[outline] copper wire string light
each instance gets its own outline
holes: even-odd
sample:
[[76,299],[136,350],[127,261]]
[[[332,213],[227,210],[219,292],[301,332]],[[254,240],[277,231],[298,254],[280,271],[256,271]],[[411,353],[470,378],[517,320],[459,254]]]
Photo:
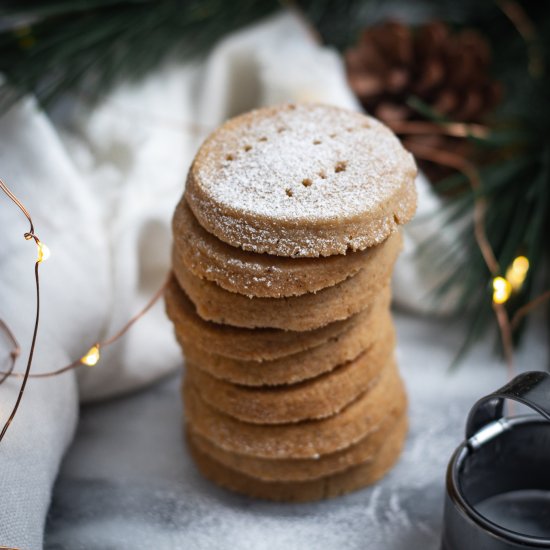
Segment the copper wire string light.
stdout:
[[[465,158],[457,154],[416,143],[408,147],[416,157],[455,169],[464,175],[468,181],[473,192],[474,206],[473,217],[475,238],[485,263],[492,277],[492,305],[498,325],[510,379],[514,376],[513,332],[525,316],[538,306],[550,299],[550,290],[547,290],[517,310],[511,320],[505,305],[513,293],[520,290],[529,270],[529,259],[523,256],[517,256],[503,274],[486,234],[485,227],[485,216],[487,208],[487,199],[478,193],[481,187],[481,179],[477,168]],[[514,0],[498,0],[497,3],[504,14],[509,19],[525,42],[529,60],[529,72],[535,78],[540,77],[545,69],[542,54],[538,45],[538,37],[534,26],[520,4]],[[435,123],[421,123],[404,121],[396,131],[401,133],[420,134],[429,133],[431,124],[433,133],[444,132],[455,137],[484,137],[488,135],[488,129],[477,125],[455,123],[439,125],[443,128],[438,131]]]
[[[534,309],[550,298],[549,289],[520,308],[511,320],[505,305],[513,293],[520,289],[529,269],[529,259],[519,255],[503,273],[485,232],[486,199],[478,193],[481,187],[481,179],[475,166],[460,155],[416,143],[410,149],[416,157],[456,169],[466,177],[474,193],[474,235],[485,263],[492,277],[492,304],[501,338],[510,377],[514,370],[512,333],[524,317]],[[0,371],[0,386],[8,377],[18,377],[23,379],[16,403],[0,435],[0,442],[16,414],[29,378],[44,378],[58,375],[83,365],[94,366],[100,359],[101,349],[120,339],[156,302],[162,295],[167,284],[168,278],[141,311],[133,317],[117,332],[110,338],[92,345],[82,357],[65,366],[50,372],[34,374],[30,373],[39,321],[40,301],[39,265],[49,257],[50,252],[46,245],[36,236],[31,216],[25,207],[0,179],[0,188],[24,214],[29,223],[29,231],[23,235],[26,240],[34,240],[39,250],[35,264],[36,310],[34,329],[26,368],[23,373],[13,372],[21,350],[16,338],[4,321],[0,320],[0,328],[12,343],[9,366],[6,371]],[[398,134],[419,135],[444,134],[459,138],[485,138],[489,133],[489,129],[481,125],[456,123],[440,123],[417,121],[401,121],[393,128]],[[527,44],[530,61],[530,73],[538,77],[544,69],[536,44],[534,27],[519,4],[512,0],[498,0],[501,9],[514,25]],[[200,125],[190,125],[159,119],[158,121],[191,134],[198,134],[207,130]],[[317,42],[321,41],[318,33],[314,32]]]
[[[21,211],[25,216],[29,223],[29,231],[23,235],[26,240],[34,240],[38,249],[38,254],[35,262],[34,273],[36,296],[36,300],[35,317],[32,337],[27,362],[19,392],[15,403],[0,433],[0,442],[2,441],[16,414],[22,399],[30,373],[35,348],[39,322],[40,312],[40,295],[39,272],[39,266],[46,258],[44,251],[47,250],[36,235],[31,216],[24,206],[5,184],[1,179],[0,182],[0,187],[4,192]],[[12,364],[11,369],[13,370],[16,357],[12,352]],[[2,382],[13,373],[9,372],[3,376]],[[18,346],[14,337],[16,344],[16,350]]]
[[19,344],[15,336],[7,324],[0,318],[0,330],[7,336],[10,341],[12,345],[12,349],[10,352],[10,365],[8,371],[1,373],[0,382],[0,386],[4,381],[12,372],[15,366],[17,360],[21,352]]
[[501,268],[496,258],[485,232],[485,216],[487,207],[486,200],[477,193],[481,186],[480,176],[476,168],[468,161],[459,155],[415,143],[410,149],[413,154],[419,158],[433,162],[456,169],[466,177],[474,193],[474,233],[478,247],[492,276],[492,305],[500,332],[503,349],[508,367],[510,379],[514,374],[513,331],[527,314],[550,298],[550,290],[546,291],[517,310],[512,321],[505,306],[513,292],[520,289],[526,277],[529,266],[528,259],[523,256],[517,256],[506,271],[505,277],[501,275]]
[[[80,358],[67,365],[56,370],[43,373],[30,374],[28,378],[46,378],[62,374],[68,371],[81,366],[86,366],[93,367],[98,363],[101,357],[100,350],[114,343],[127,333],[129,329],[147,313],[160,298],[163,294],[169,280],[168,276],[161,286],[141,310],[135,315],[118,331],[111,337],[105,340],[93,344],[85,354]],[[24,373],[16,373],[8,371],[0,371],[0,376],[4,376],[0,380],[0,385],[7,376],[17,377],[23,377]]]
[[[82,357],[59,369],[44,373],[32,374],[31,369],[40,317],[40,290],[39,267],[50,255],[49,248],[36,236],[30,213],[1,179],[0,189],[23,212],[29,223],[29,231],[23,235],[26,240],[34,240],[38,248],[34,271],[36,294],[36,307],[33,332],[25,372],[13,372],[22,350],[17,339],[7,324],[0,318],[0,329],[11,346],[8,367],[5,371],[0,371],[0,386],[10,377],[22,378],[21,386],[14,406],[0,434],[2,440],[14,419],[23,396],[28,379],[52,377],[82,366],[95,366],[100,359],[101,350],[124,336],[133,325],[150,310],[162,295],[167,283],[168,278],[144,307],[110,338],[94,344]],[[513,357],[512,334],[524,317],[550,298],[550,289],[544,292],[517,310],[511,320],[506,308],[506,304],[513,292],[520,289],[530,267],[518,256],[503,273],[485,233],[486,200],[474,192],[474,230],[476,242],[492,277],[492,302],[510,374],[514,370]],[[528,46],[529,70],[532,75],[540,75],[544,69],[544,60],[536,43],[536,31],[517,1],[510,0],[496,0],[502,10],[516,27]],[[416,122],[406,122],[392,129],[401,134],[420,134],[424,135],[444,133],[459,138],[475,137],[484,138],[488,132],[486,128],[457,123],[443,124]],[[424,147],[423,150],[411,151],[418,157],[447,166],[453,167],[465,175],[474,191],[481,185],[478,170],[464,158],[444,151]],[[16,547],[0,545],[0,550],[20,550]],[[203,130],[198,126],[191,133],[199,134]],[[171,120],[170,125],[174,127],[179,124]]]
[[40,290],[39,267],[41,263],[47,260],[50,255],[49,248],[39,239],[35,233],[33,222],[29,212],[3,181],[0,178],[0,188],[11,201],[20,209],[27,219],[30,227],[28,232],[23,235],[26,240],[34,240],[37,246],[37,257],[35,264],[36,311],[32,338],[26,367],[23,373],[13,372],[18,358],[22,352],[15,336],[7,324],[0,318],[0,330],[5,334],[12,345],[9,368],[5,371],[0,371],[0,386],[9,377],[22,378],[20,390],[15,404],[0,434],[0,442],[3,438],[16,414],[21,401],[29,378],[45,378],[58,375],[83,365],[90,366],[96,365],[100,359],[100,350],[114,343],[126,334],[130,328],[150,310],[163,294],[169,279],[167,278],[142,309],[125,324],[112,336],[104,340],[94,343],[82,357],[65,366],[50,372],[31,374],[31,369],[39,323],[40,305]]

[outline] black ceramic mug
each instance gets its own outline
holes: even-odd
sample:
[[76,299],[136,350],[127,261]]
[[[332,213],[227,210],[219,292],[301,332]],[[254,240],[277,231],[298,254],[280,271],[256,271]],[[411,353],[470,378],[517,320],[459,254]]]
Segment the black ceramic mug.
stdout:
[[[550,548],[550,375],[544,372],[528,372],[518,376],[499,390],[479,400],[471,410],[466,427],[466,439],[455,452],[448,466],[446,481],[446,494],[442,550],[500,550]],[[529,407],[538,413],[504,418],[504,400],[513,400]]]

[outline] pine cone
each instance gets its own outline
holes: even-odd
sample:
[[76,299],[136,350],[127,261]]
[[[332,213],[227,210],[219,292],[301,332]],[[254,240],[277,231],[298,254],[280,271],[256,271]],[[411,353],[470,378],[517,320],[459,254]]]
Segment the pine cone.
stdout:
[[[401,23],[392,21],[365,30],[356,46],[346,52],[345,57],[349,84],[367,111],[395,129],[398,134],[403,121],[428,120],[419,112],[407,104],[409,99],[418,98],[434,112],[454,122],[471,123],[480,123],[500,100],[500,86],[490,78],[489,73],[491,59],[490,49],[486,40],[477,31],[463,30],[453,34],[445,23],[435,22],[413,29]],[[466,157],[473,155],[469,141],[435,134],[421,136],[403,135],[403,144],[414,151],[415,144],[423,144],[435,148],[454,152]],[[418,159],[421,167],[432,181],[436,181],[449,174],[450,170]]]

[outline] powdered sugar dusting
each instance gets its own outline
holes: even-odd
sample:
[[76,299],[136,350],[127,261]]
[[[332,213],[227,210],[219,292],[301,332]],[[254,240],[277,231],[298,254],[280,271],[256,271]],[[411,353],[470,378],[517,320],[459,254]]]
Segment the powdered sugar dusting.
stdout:
[[251,113],[225,125],[212,135],[202,148],[194,174],[195,180],[203,195],[222,210],[289,223],[343,220],[362,215],[390,199],[403,184],[411,181],[415,173],[414,163],[391,132],[375,120],[350,111],[318,105],[290,105],[284,107]]
[[309,104],[296,106],[290,105],[257,110],[228,121],[208,138],[199,151],[189,174],[185,196],[192,211],[203,228],[225,242],[248,251],[293,257],[313,257],[346,254],[348,250],[361,250],[381,243],[402,224],[410,220],[416,208],[416,191],[414,185],[416,169],[413,159],[402,147],[391,131],[378,122],[363,115],[333,107]]

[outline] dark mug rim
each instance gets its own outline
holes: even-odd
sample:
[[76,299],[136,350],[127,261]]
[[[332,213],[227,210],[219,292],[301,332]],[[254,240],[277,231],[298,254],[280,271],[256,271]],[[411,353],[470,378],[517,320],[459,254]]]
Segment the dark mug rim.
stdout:
[[[527,545],[533,547],[550,548],[550,538],[545,538],[522,534],[505,528],[491,521],[484,516],[472,505],[466,499],[461,490],[459,468],[473,451],[469,445],[468,441],[464,441],[455,451],[449,463],[447,470],[446,483],[447,493],[454,504],[468,518],[473,522],[476,528],[482,528],[507,542],[512,542]],[[545,418],[535,415],[524,415],[510,418],[506,418],[507,429],[520,429],[529,424],[549,423]]]

